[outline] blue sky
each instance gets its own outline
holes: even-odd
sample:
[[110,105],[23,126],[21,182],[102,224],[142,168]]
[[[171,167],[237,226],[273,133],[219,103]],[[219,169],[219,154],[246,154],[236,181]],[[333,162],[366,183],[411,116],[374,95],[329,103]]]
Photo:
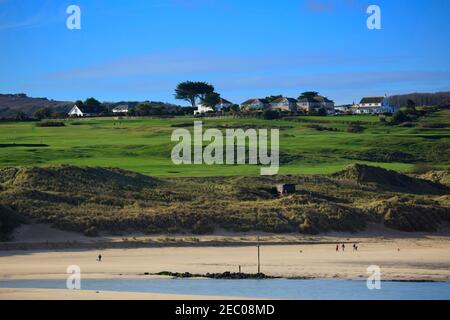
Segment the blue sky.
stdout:
[[[75,100],[93,96],[103,101],[136,100],[156,100],[174,102],[173,91],[178,82],[186,80],[198,80],[210,82],[222,96],[238,104],[248,98],[279,94],[295,97],[305,90],[316,90],[339,103],[350,103],[368,95],[389,95],[414,91],[427,92],[450,90],[450,0],[370,0],[128,0],[0,0],[0,93],[26,93],[31,96],[43,96],[60,100]],[[366,9],[371,3],[380,6],[382,17],[382,30],[369,30],[366,26],[367,14]],[[68,30],[66,26],[66,9],[71,3],[81,7],[81,30]]]

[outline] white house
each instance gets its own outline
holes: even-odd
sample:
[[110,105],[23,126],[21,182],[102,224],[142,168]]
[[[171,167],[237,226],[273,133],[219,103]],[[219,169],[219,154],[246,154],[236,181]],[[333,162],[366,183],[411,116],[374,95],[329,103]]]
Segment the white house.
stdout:
[[202,105],[202,104],[197,105],[197,110],[194,110],[194,115],[206,113],[211,112],[220,112],[225,108],[232,106],[232,103],[226,99],[220,98],[220,101],[214,108]]
[[112,112],[116,114],[124,114],[128,113],[129,109],[129,106],[127,105],[119,105],[112,109]]
[[335,106],[335,108],[334,108],[336,113],[347,113],[351,112],[352,108],[355,105],[353,104],[350,104],[346,105]]
[[389,105],[388,97],[365,97],[361,99],[360,103],[353,106],[351,111],[356,114],[374,114],[393,113],[395,110],[395,108]]
[[260,110],[265,109],[269,106],[269,102],[265,99],[261,99],[255,98],[257,99],[250,99],[242,103],[241,104],[240,106],[241,110]]
[[74,116],[83,117],[84,113],[81,110],[77,105],[74,105],[68,113],[68,116]]
[[96,107],[86,106],[82,106],[74,105],[70,111],[68,112],[68,116],[85,117],[93,117],[98,115],[99,113]]
[[228,108],[232,106],[234,104],[226,99],[220,98],[220,103],[215,106],[215,110],[219,112],[223,110],[224,108]]
[[197,106],[197,110],[194,110],[194,115],[207,113],[210,112],[214,112],[214,109],[212,107],[201,105],[203,104],[198,104]]
[[296,111],[297,109],[297,100],[293,98],[281,97],[277,99],[273,101],[272,101],[270,105],[272,110],[289,111]]
[[317,96],[311,97],[305,97],[298,100],[297,105],[298,109],[300,109],[306,112],[308,112],[317,111],[321,109],[325,109],[327,112],[327,114],[332,114],[335,112],[334,107],[334,102],[325,97],[318,95]]
[[203,104],[199,104],[197,107],[197,110],[194,110],[194,115],[206,113],[211,112],[220,112],[225,108],[227,108],[233,105],[233,103],[225,99],[221,98],[220,97],[220,101],[214,108],[202,105]]

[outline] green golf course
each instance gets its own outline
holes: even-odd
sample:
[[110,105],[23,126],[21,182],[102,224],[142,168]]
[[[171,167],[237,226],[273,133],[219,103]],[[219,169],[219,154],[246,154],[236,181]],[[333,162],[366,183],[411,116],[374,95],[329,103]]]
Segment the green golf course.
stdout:
[[[45,166],[59,164],[68,164],[78,166],[116,167],[152,176],[194,177],[199,176],[247,176],[260,175],[259,165],[174,165],[171,160],[171,150],[176,143],[170,141],[173,130],[181,127],[192,130],[194,121],[202,120],[204,129],[213,128],[225,129],[272,128],[280,128],[280,174],[328,174],[341,170],[348,165],[357,162],[404,172],[414,171],[418,164],[425,164],[433,168],[442,169],[448,168],[450,163],[450,110],[445,109],[418,119],[418,121],[401,125],[391,125],[380,121],[378,116],[367,115],[331,116],[327,117],[305,116],[290,117],[279,120],[266,120],[258,118],[207,118],[201,119],[190,117],[158,118],[95,118],[56,120],[63,122],[65,126],[55,127],[40,127],[37,122],[0,122],[0,167],[21,166]],[[355,126],[359,128],[356,132],[348,128]]]

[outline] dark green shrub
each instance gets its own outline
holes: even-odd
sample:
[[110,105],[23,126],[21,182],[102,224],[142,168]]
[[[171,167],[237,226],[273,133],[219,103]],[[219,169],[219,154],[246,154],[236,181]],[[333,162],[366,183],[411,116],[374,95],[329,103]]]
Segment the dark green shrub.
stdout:
[[392,124],[399,124],[405,122],[409,122],[412,120],[410,116],[401,110],[399,110],[393,114],[391,121]]
[[450,124],[444,123],[422,123],[421,122],[420,127],[430,129],[435,129],[446,128],[450,127]]
[[327,127],[319,125],[318,125],[312,124],[314,125],[307,125],[307,127],[318,131],[338,131],[338,129],[336,128]]
[[351,124],[347,127],[347,132],[354,133],[360,133],[364,131],[365,129],[365,128],[359,125]]
[[272,110],[265,110],[262,115],[264,119],[268,120],[272,120],[279,119],[280,117],[280,113],[278,111]]
[[63,127],[65,126],[64,122],[56,121],[41,121],[36,124],[36,126],[41,127]]

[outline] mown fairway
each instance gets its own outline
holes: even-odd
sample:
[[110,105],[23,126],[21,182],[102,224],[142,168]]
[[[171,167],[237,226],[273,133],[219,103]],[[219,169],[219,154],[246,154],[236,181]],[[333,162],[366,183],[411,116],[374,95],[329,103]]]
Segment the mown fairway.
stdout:
[[[305,116],[282,120],[241,119],[223,118],[204,119],[204,128],[217,127],[221,129],[230,128],[280,128],[281,162],[280,174],[323,174],[337,171],[352,163],[366,163],[400,171],[412,171],[416,163],[427,163],[438,168],[448,168],[450,164],[449,148],[450,142],[450,110],[444,110],[422,119],[408,126],[391,126],[380,123],[377,116],[309,117]],[[191,165],[174,166],[169,156],[174,145],[170,140],[172,131],[181,126],[191,129],[195,118],[183,117],[169,119],[145,118],[116,120],[112,118],[96,119],[65,120],[65,127],[37,127],[35,122],[0,122],[0,167],[17,166],[44,166],[52,164],[67,164],[82,166],[118,167],[154,176],[213,176],[258,175],[260,171],[258,166],[226,165],[221,166]],[[365,129],[362,133],[346,132],[350,123],[357,124]]]

